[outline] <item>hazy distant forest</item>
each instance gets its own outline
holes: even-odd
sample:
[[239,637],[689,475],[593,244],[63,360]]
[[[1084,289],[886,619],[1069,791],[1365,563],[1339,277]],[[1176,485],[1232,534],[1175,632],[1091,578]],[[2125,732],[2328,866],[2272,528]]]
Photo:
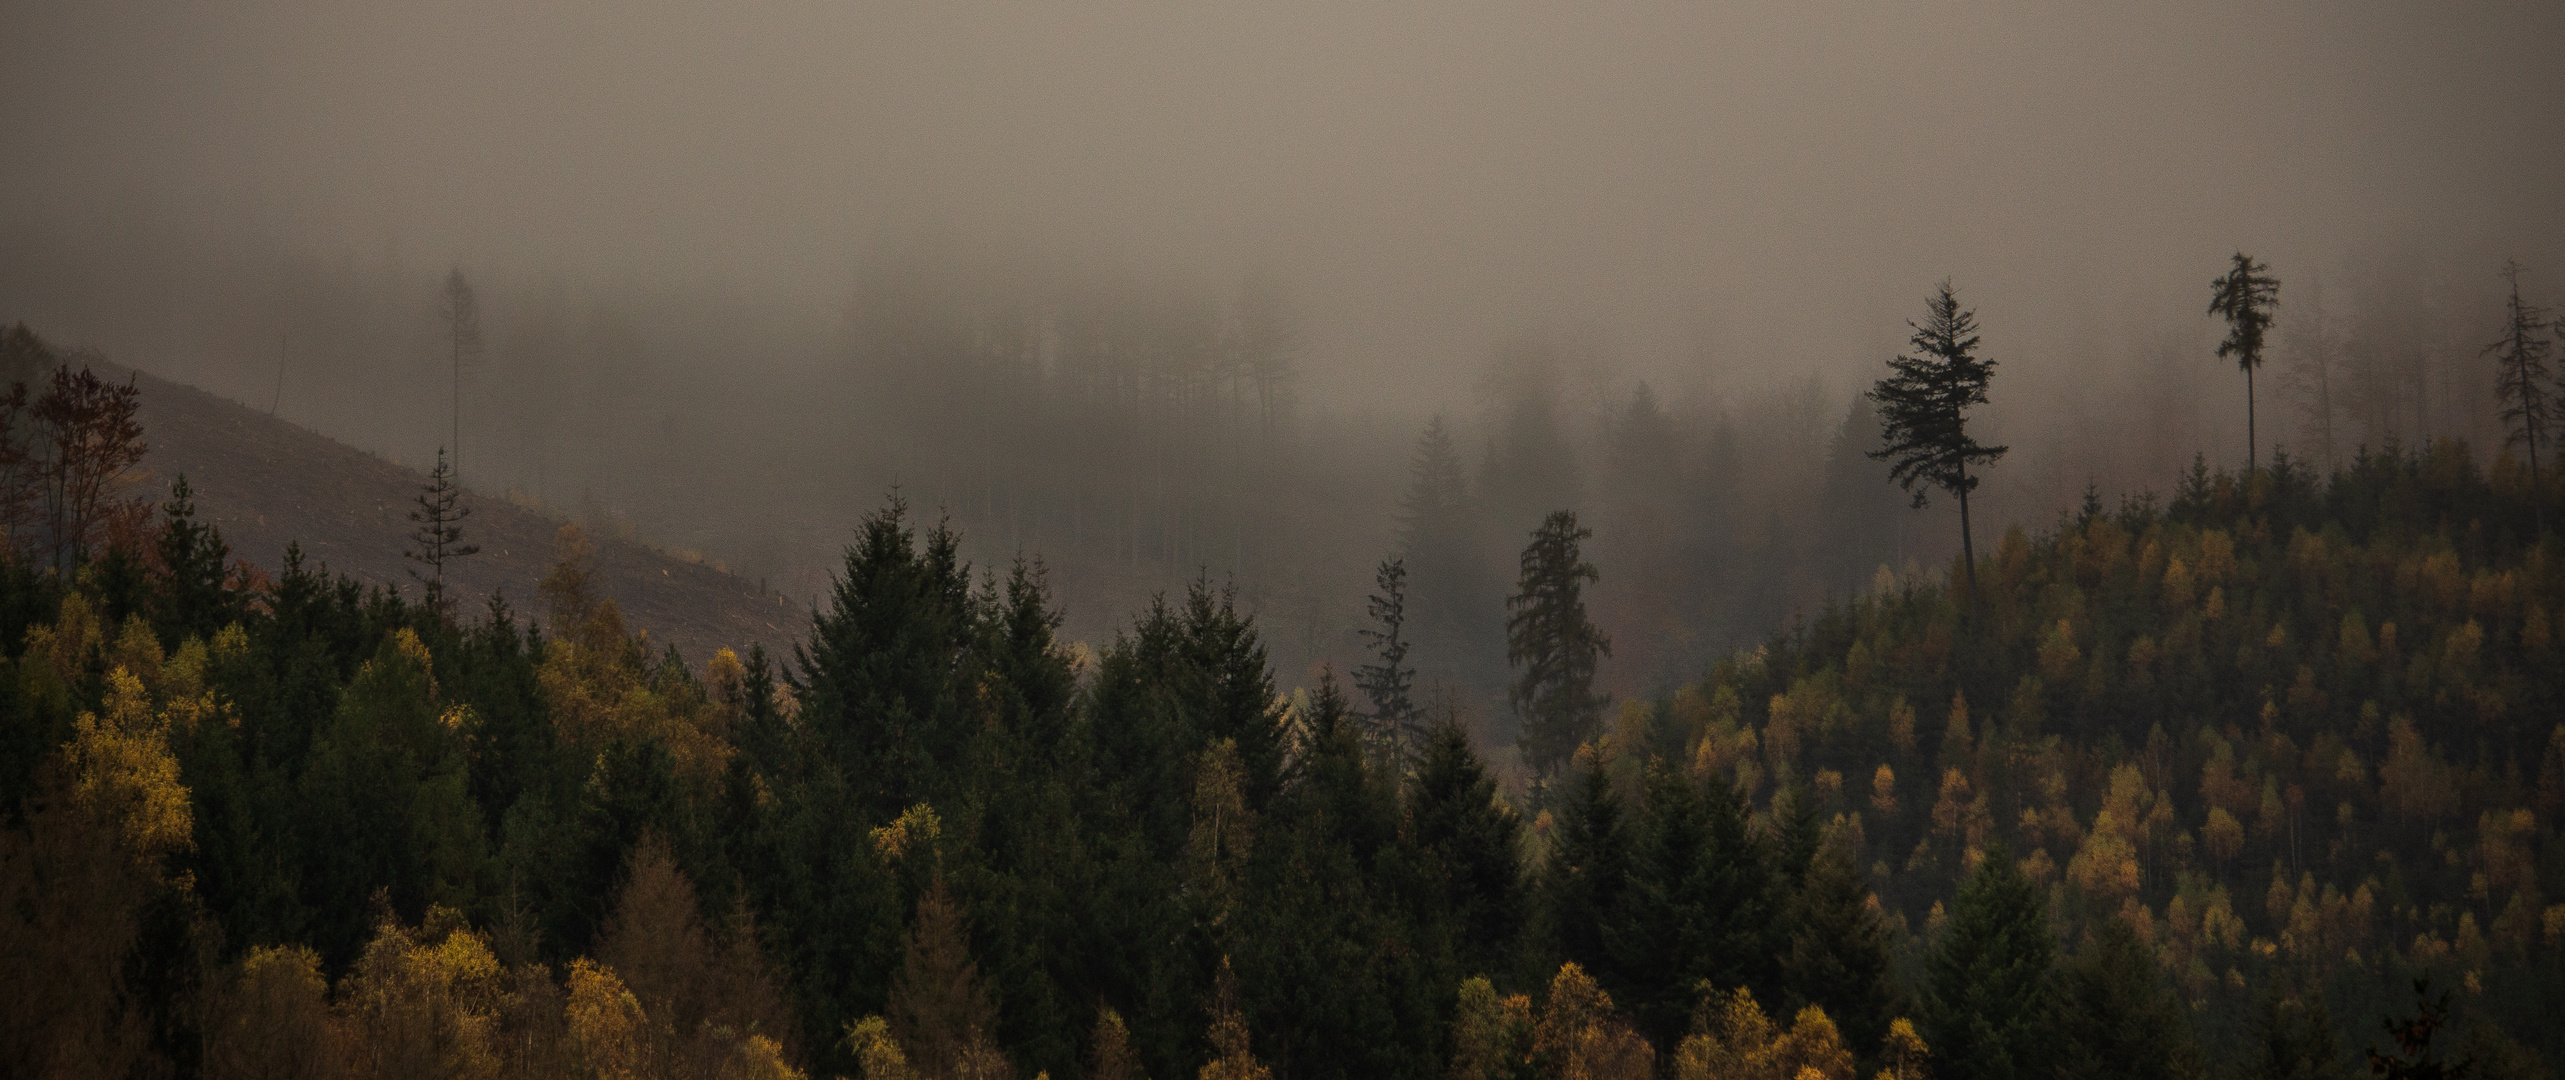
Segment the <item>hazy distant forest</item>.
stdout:
[[[1937,568],[1958,550],[1943,504],[1916,515],[1870,459],[1877,426],[1861,396],[1875,372],[1848,362],[1777,375],[1773,360],[1706,345],[1671,378],[1644,379],[1640,359],[1598,327],[1499,331],[1472,371],[1432,391],[1433,411],[1372,401],[1361,378],[1310,372],[1336,348],[1295,282],[1272,274],[1183,282],[1066,259],[934,248],[931,236],[880,244],[839,306],[815,318],[723,295],[598,292],[478,279],[477,347],[456,358],[440,307],[446,274],[369,261],[259,263],[232,281],[157,278],[111,295],[140,308],[192,296],[153,323],[101,337],[166,348],[150,367],[424,469],[448,436],[457,395],[464,486],[719,563],[805,604],[821,599],[843,538],[878,495],[895,487],[927,518],[948,518],[984,566],[1035,553],[1056,569],[1072,638],[1100,647],[1128,611],[1203,574],[1239,585],[1292,684],[1351,658],[1374,563],[1404,553],[1416,578],[1417,663],[1502,723],[1502,600],[1524,537],[1550,508],[1575,507],[1596,533],[1596,619],[1622,643],[1604,677],[1615,692],[1643,695],[1700,675],[1711,660],[1871,586],[1877,572]],[[2320,469],[2347,466],[2361,447],[2500,441],[2492,366],[2476,356],[2503,296],[2493,271],[2389,244],[2291,278],[2261,385],[2263,440]],[[2111,496],[2169,486],[2198,456],[2241,466],[2244,409],[2210,352],[2212,319],[2141,323],[2049,353],[2022,355],[1999,322],[1988,347],[2014,364],[1981,423],[2017,451],[1982,494],[1990,520],[2042,525],[2093,485]],[[19,287],[88,325],[115,325],[103,302],[66,293]]]
[[[1295,405],[1289,292],[1264,278],[1217,297],[1054,296],[912,279],[871,283],[851,311],[845,397],[796,393],[752,425],[767,439],[835,440],[804,474],[715,484],[726,462],[642,461],[655,500],[875,486],[799,644],[700,657],[656,650],[590,582],[588,533],[643,516],[574,511],[538,594],[468,609],[437,592],[438,561],[471,536],[444,471],[421,493],[416,587],[372,588],[287,553],[272,569],[198,522],[184,481],[140,491],[134,397],[19,325],[0,342],[16,392],[0,401],[0,633],[2,1058],[30,1076],[1489,1077],[2543,1076],[2565,1048],[2552,1016],[2565,984],[2564,564],[2551,429],[2556,325],[2514,277],[2444,323],[2283,293],[2241,254],[2216,295],[2229,337],[2181,359],[2184,385],[2087,431],[2080,499],[1998,459],[2037,434],[2019,416],[1963,434],[1969,384],[1689,400],[1587,379],[1575,344],[1526,339],[1491,359],[1475,411],[1392,436]],[[499,413],[470,423],[463,481],[558,503],[596,462],[652,442],[624,413],[689,383],[610,383],[571,359],[616,333],[528,319],[482,340],[491,398],[590,401],[586,420]],[[1921,489],[1935,499],[2021,484],[2056,507],[2025,528],[1978,503],[1973,560],[1952,559],[1957,520],[1913,512],[1877,452],[1906,434],[1933,446]],[[2196,401],[2240,402],[2256,377],[2255,466],[2212,469],[2177,420]],[[1973,348],[1961,295],[1923,313],[1897,371],[1956,378]],[[1078,575],[1124,575],[1096,595],[1146,597],[1063,633]],[[852,409],[860,419],[796,433],[800,410]]]

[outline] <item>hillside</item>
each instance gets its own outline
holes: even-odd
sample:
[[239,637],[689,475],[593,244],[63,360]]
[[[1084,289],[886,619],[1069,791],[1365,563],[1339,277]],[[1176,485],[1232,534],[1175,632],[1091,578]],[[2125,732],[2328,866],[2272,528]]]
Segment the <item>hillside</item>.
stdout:
[[[141,394],[141,417],[149,444],[147,488],[162,493],[172,478],[183,473],[193,487],[200,517],[220,528],[236,556],[274,573],[289,543],[300,543],[307,559],[366,582],[416,590],[402,552],[412,526],[405,517],[426,478],[424,474],[194,388],[134,371]],[[621,604],[630,625],[699,664],[721,646],[788,649],[808,628],[808,612],[740,577],[615,538],[595,536],[600,589]],[[467,493],[466,540],[481,546],[481,554],[461,561],[454,577],[465,611],[477,611],[495,589],[521,612],[537,616],[535,585],[551,566],[558,520],[479,492]]]

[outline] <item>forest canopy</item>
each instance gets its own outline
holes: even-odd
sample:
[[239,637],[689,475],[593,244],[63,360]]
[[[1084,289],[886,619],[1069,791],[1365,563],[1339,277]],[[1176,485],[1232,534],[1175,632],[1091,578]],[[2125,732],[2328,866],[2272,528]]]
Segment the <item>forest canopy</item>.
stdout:
[[[2194,1075],[2209,1062],[2274,1075],[2338,1075],[2367,1051],[2392,1064],[2467,1059],[2492,1075],[2533,1075],[2560,1051],[2540,1004],[2559,989],[2565,756],[2557,630],[2565,579],[2522,460],[2447,441],[2362,452],[2328,473],[2285,456],[2241,474],[2195,466],[2167,499],[2088,500],[2041,531],[2008,530],[1975,572],[1890,578],[1660,694],[1613,700],[1580,681],[1601,652],[1575,585],[1614,573],[1571,513],[1525,537],[1516,662],[1558,760],[1527,786],[1483,723],[1409,695],[1397,625],[1352,693],[1329,671],[1288,686],[1233,589],[1207,577],[1142,609],[1100,650],[1068,642],[1041,562],[974,567],[958,534],[892,497],[867,516],[806,639],[785,655],[657,651],[594,586],[586,537],[569,525],[530,613],[497,596],[478,612],[333,575],[290,548],[272,576],[236,559],[179,479],[157,505],[101,484],[130,525],[17,540],[1,566],[0,945],[15,972],[0,1054],[50,1075],[1143,1076]],[[1403,597],[1405,568],[1390,563],[1376,584]]]

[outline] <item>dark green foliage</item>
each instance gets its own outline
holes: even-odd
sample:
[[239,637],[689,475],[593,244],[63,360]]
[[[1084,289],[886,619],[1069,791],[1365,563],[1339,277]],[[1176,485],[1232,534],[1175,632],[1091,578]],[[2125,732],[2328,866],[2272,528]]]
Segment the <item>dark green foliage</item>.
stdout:
[[[1528,1041],[1532,1018],[1502,1003],[1576,960],[1666,1052],[1707,984],[1749,988],[1780,1020],[1818,1004],[1866,1058],[1894,1015],[1920,1020],[1938,1075],[2189,1074],[2192,1037],[2266,1076],[2337,1075],[2321,997],[2273,1007],[2248,1038],[2254,991],[2301,968],[2345,1010],[2421,957],[2483,957],[2482,990],[2425,1050],[2461,1037],[2486,1074],[2536,1066],[2495,1019],[2535,1040],[2548,954],[2536,920],[2558,887],[2551,811],[2565,802],[2551,647],[2555,557],[2523,540],[2530,515],[2452,447],[2367,456],[2328,484],[2284,460],[2243,480],[2202,472],[2170,506],[2088,504],[2050,536],[2007,543],[1972,622],[1951,590],[1907,587],[1830,612],[1652,703],[1635,738],[1582,741],[1526,800],[1541,810],[1539,875],[1525,879],[1526,830],[1452,711],[1403,766],[1382,756],[1330,676],[1287,713],[1256,622],[1207,580],[1145,611],[1082,671],[1036,565],[974,579],[949,531],[912,532],[895,505],[870,520],[789,679],[760,651],[696,671],[618,640],[654,701],[700,703],[710,753],[690,758],[685,737],[568,724],[566,667],[586,638],[547,642],[498,599],[468,622],[325,573],[291,550],[270,592],[242,596],[180,486],[149,554],[109,549],[72,578],[0,563],[0,751],[13,828],[33,770],[99,702],[120,618],[139,613],[165,646],[203,641],[202,689],[225,711],[169,732],[197,828],[132,950],[155,1045],[186,1071],[190,999],[215,964],[263,944],[311,943],[337,977],[383,914],[414,923],[437,905],[490,932],[504,960],[560,964],[591,949],[637,844],[663,839],[713,925],[744,908],[789,988],[795,1054],[821,1076],[859,1073],[840,1040],[849,1019],[889,1011],[909,920],[929,882],[943,881],[990,1011],[989,1032],[1020,1074],[1078,1075],[1100,1007],[1119,1014],[1134,1059],[1157,1077],[1196,1075],[1206,1056],[1203,1007],[1226,957],[1258,1054],[1292,1076],[1443,1076],[1464,1031]],[[2133,567],[2152,543],[2201,568],[2209,529],[2223,546],[2219,619]],[[74,655],[31,652],[28,626],[63,619],[68,593],[111,639]],[[1980,839],[2038,846],[2039,884],[1994,845],[1951,902],[1952,873]],[[2207,851],[2199,815],[2208,804],[2242,808],[2241,858]],[[2137,881],[2134,905],[2094,904],[2116,842]],[[1250,825],[1219,836],[1213,876],[1193,860],[1207,806]],[[1917,943],[1922,984],[1908,1014],[1890,956]],[[1933,821],[1941,765],[1959,768],[1973,795]],[[2132,637],[2194,634],[2130,677]],[[2436,871],[2451,855],[2488,873],[2484,898]],[[2144,909],[2172,970],[2116,921]],[[2366,660],[2392,618],[2405,636],[2396,663]],[[1954,692],[1973,703],[1967,729],[1944,725]],[[2054,932],[2086,943],[2052,971]],[[2448,790],[2447,807],[2417,811],[2398,801]],[[1870,770],[1886,763],[1888,798],[1872,801]]]
[[1441,1071],[1441,1030],[1448,1020],[1449,990],[1460,978],[1446,957],[1431,954],[1394,893],[1411,858],[1398,837],[1394,780],[1374,773],[1357,723],[1331,678],[1322,680],[1305,718],[1309,751],[1294,782],[1273,807],[1254,857],[1254,887],[1236,933],[1225,940],[1240,973],[1241,1003],[1254,1032],[1258,1056],[1297,1077],[1433,1077]]
[[1405,637],[1407,572],[1402,560],[1392,559],[1379,564],[1374,584],[1382,591],[1368,598],[1367,612],[1377,627],[1358,631],[1376,654],[1377,661],[1356,668],[1355,684],[1369,701],[1373,741],[1393,752],[1393,758],[1403,763],[1423,752],[1423,711],[1414,700],[1415,670],[1406,658],[1411,645]]
[[2252,1060],[2245,1075],[2255,1080],[2347,1080],[2350,1073],[2344,1068],[2334,1028],[2321,994],[2285,992],[2277,985],[2264,995],[2257,1011]]
[[1523,552],[1517,591],[1508,601],[1507,656],[1516,673],[1507,696],[1521,724],[1520,744],[1526,760],[1540,780],[1552,779],[1567,763],[1577,748],[1597,734],[1607,697],[1592,688],[1600,659],[1610,656],[1610,639],[1587,618],[1582,599],[1582,586],[1599,578],[1598,570],[1580,556],[1580,542],[1591,537],[1591,530],[1580,528],[1572,510],[1551,512]]
[[1423,911],[1450,943],[1458,969],[1466,976],[1484,976],[1508,985],[1537,978],[1539,973],[1528,969],[1524,946],[1532,910],[1521,847],[1522,824],[1516,812],[1498,798],[1496,787],[1456,719],[1448,717],[1429,730],[1407,803],[1408,833],[1419,855],[1426,893]]
[[2160,979],[2153,953],[2124,921],[2112,918],[2098,920],[2083,947],[2057,974],[2057,1067],[2067,1075],[2135,1080],[2185,1080],[2203,1075],[2204,1069],[2190,1036],[2188,1009]]
[[962,748],[960,708],[974,630],[969,568],[959,560],[956,535],[940,526],[927,534],[922,548],[906,519],[907,505],[895,496],[884,510],[867,516],[834,584],[829,609],[818,614],[808,647],[796,646],[803,719],[860,803],[861,816],[887,822],[913,803],[951,789]]
[[1701,784],[1660,758],[1645,767],[1646,804],[1632,831],[1627,880],[1607,923],[1604,946],[1611,963],[1597,977],[1634,1016],[1641,1031],[1660,1045],[1673,1045],[1687,1029],[1702,982],[1717,987],[1747,987],[1763,1000],[1772,1000],[1778,983],[1776,918],[1780,915],[1772,857],[1760,840],[1749,832],[1741,799],[1723,781]]
[[196,522],[192,490],[182,473],[172,484],[170,500],[160,507],[165,521],[156,543],[162,578],[156,591],[153,620],[165,646],[173,647],[190,636],[209,640],[226,625],[239,619],[245,608],[242,596],[230,589],[228,560],[231,551],[216,527]]
[[2000,844],[1987,848],[1980,866],[1960,890],[1947,924],[1925,960],[1919,1023],[1937,1074],[2000,1079],[2049,1075],[2052,1060],[2055,1000],[2050,971],[2055,948],[2043,898]]
[[1848,838],[1838,834],[1820,844],[1787,908],[1789,939],[1782,960],[1782,983],[1787,992],[1783,1005],[1817,1004],[1835,1021],[1849,1046],[1864,1054],[1878,1046],[1896,1012],[1897,990],[1892,974],[1891,935],[1871,897],[1867,877]]
[[1604,928],[1617,908],[1630,871],[1631,857],[1620,800],[1599,763],[1589,762],[1571,775],[1565,792],[1555,801],[1548,856],[1540,877],[1541,905],[1549,946],[1558,961],[1574,961],[1590,971],[1608,970],[1612,962],[1605,943]]

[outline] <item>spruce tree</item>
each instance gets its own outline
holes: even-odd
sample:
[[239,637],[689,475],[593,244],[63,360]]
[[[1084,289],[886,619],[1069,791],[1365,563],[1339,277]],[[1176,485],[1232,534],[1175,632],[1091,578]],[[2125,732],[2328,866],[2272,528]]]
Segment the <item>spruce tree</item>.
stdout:
[[1707,792],[1676,766],[1658,758],[1647,765],[1645,813],[1634,823],[1627,883],[1612,914],[1605,942],[1612,964],[1597,973],[1630,1007],[1642,1032],[1662,1045],[1673,1045],[1689,1023],[1699,985],[1746,986],[1770,996],[1772,968],[1768,937],[1773,915],[1770,868],[1735,799],[1714,781]]
[[863,812],[876,820],[889,821],[917,801],[942,801],[965,734],[959,719],[961,684],[976,629],[969,566],[960,560],[957,535],[939,525],[921,539],[908,523],[906,501],[896,497],[864,520],[807,644],[794,647],[803,702],[801,721],[829,751],[846,780],[864,789]]
[[1530,902],[1521,847],[1523,826],[1518,815],[1498,798],[1495,781],[1486,771],[1456,716],[1448,715],[1428,730],[1407,807],[1410,836],[1425,860],[1425,872],[1439,894],[1433,906],[1455,938],[1453,952],[1463,974],[1506,980],[1518,974]]
[[2229,272],[2213,283],[2213,300],[2208,313],[2224,317],[2230,330],[2215,352],[2219,358],[2234,357],[2246,377],[2248,389],[2248,472],[2257,467],[2253,372],[2263,363],[2267,331],[2273,323],[2279,282],[2267,274],[2268,266],[2238,251]]
[[2251,1080],[2348,1080],[2349,1072],[2344,1068],[2333,1025],[2320,992],[2286,992],[2277,985],[2265,993],[2258,1008],[2253,1039],[2253,1060],[2245,1074]]
[[1552,812],[1552,832],[1540,882],[1542,913],[1554,958],[1591,968],[1611,965],[1605,946],[1605,929],[1628,878],[1630,856],[1620,800],[1600,762],[1589,761],[1570,779],[1567,792]]
[[460,443],[460,379],[463,368],[481,354],[482,344],[477,302],[474,292],[459,267],[454,267],[440,290],[438,315],[449,344],[452,381],[451,443],[459,473]]
[[244,612],[239,596],[227,588],[229,549],[218,528],[197,521],[192,488],[182,473],[173,481],[170,500],[162,506],[165,522],[155,548],[165,572],[157,597],[156,624],[163,637],[174,642],[193,635],[209,639]]
[[1839,828],[1827,837],[1810,864],[1791,904],[1789,942],[1781,961],[1787,1006],[1816,1005],[1837,1022],[1849,1045],[1859,1048],[1877,1047],[1885,1037],[1896,1005],[1889,930],[1871,897],[1866,874],[1849,836]]
[[1961,888],[1948,922],[1926,958],[1924,992],[1919,1016],[1936,1074],[2006,1080],[2050,1074],[2053,997],[2051,966],[2055,949],[2042,896],[2000,843],[1985,848],[1981,865]]
[[1579,546],[1592,532],[1579,527],[1574,511],[1551,512],[1522,554],[1518,591],[1508,602],[1508,660],[1517,673],[1508,698],[1521,724],[1520,744],[1539,781],[1546,782],[1598,731],[1607,698],[1593,690],[1599,660],[1610,655],[1610,640],[1586,616],[1581,595],[1583,584],[1599,580],[1597,568],[1582,560]]
[[470,516],[471,509],[460,505],[460,492],[444,448],[440,448],[436,465],[407,517],[416,525],[406,557],[428,568],[426,574],[411,569],[411,576],[425,586],[428,608],[442,615],[448,611],[444,575],[447,562],[479,553],[479,546],[462,542],[462,522]]
[[1422,749],[1424,716],[1414,701],[1415,671],[1406,659],[1410,646],[1406,636],[1406,569],[1403,560],[1394,558],[1380,563],[1374,580],[1380,592],[1368,597],[1368,612],[1376,627],[1357,631],[1375,652],[1378,662],[1357,667],[1355,683],[1369,701],[1373,742],[1391,751],[1390,758],[1404,764]]
[[1961,309],[1947,279],[1928,300],[1928,318],[1922,325],[1911,322],[1913,355],[1901,354],[1889,361],[1891,375],[1875,384],[1868,396],[1879,410],[1884,445],[1869,456],[1891,462],[1890,478],[1913,495],[1912,506],[1922,509],[1931,488],[1938,487],[1958,499],[1962,528],[1964,570],[1972,607],[1976,601],[1973,544],[1968,498],[1981,479],[1969,473],[1970,464],[1991,465],[2009,451],[2007,446],[1981,446],[1967,433],[1967,409],[1987,402],[1987,390],[1996,362],[1975,355],[1980,342],[1973,311]]
[[2540,480],[2540,447],[2548,440],[2554,417],[2553,391],[2546,361],[2553,344],[2549,334],[2553,324],[2544,308],[2523,302],[2519,281],[2522,269],[2517,262],[2508,262],[2502,273],[2510,287],[2502,335],[2482,350],[2482,354],[2494,357],[2498,365],[2496,387],[2508,441],[2525,446],[2531,482],[2530,498],[2534,529],[2543,534],[2543,490]]
[[1463,464],[1444,418],[1438,414],[1428,423],[1412,455],[1410,481],[1399,502],[1398,557],[1409,574],[1407,616],[1413,637],[1442,646],[1454,656],[1468,655],[1450,648],[1454,642],[1480,639],[1497,616],[1495,601],[1500,588],[1479,550],[1476,511],[1470,497]]
[[2090,938],[2057,977],[2058,1066],[2066,1075],[2133,1080],[2193,1080],[2206,1072],[2190,1033],[2188,1009],[2160,979],[2153,951],[2119,918],[2104,918],[2092,929]]

